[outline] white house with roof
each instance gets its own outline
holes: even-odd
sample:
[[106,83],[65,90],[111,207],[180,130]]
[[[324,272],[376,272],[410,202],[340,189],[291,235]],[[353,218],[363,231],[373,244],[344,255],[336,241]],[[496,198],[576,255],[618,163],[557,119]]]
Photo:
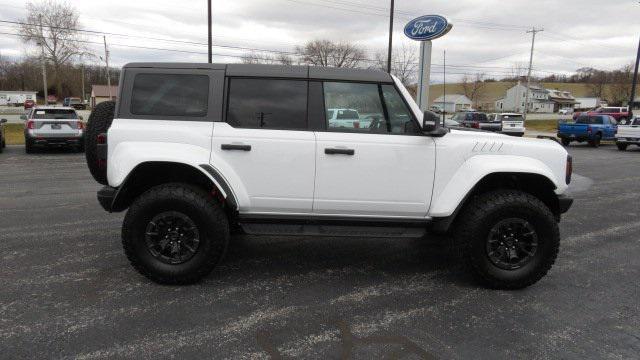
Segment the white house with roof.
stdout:
[[0,106],[10,105],[17,106],[22,106],[26,100],[31,100],[36,101],[37,99],[36,95],[36,91],[0,91]]
[[[549,113],[556,112],[562,108],[573,108],[577,102],[570,92],[556,89],[548,89],[536,84],[531,84],[529,92],[529,101],[528,112]],[[525,85],[520,82],[508,90],[503,98],[497,100],[495,104],[496,111],[511,111],[520,113],[524,112],[527,90]]]
[[464,95],[460,94],[447,94],[437,98],[433,101],[432,105],[438,106],[442,110],[448,113],[453,113],[457,111],[466,110],[470,110],[472,107],[472,102],[469,98]]

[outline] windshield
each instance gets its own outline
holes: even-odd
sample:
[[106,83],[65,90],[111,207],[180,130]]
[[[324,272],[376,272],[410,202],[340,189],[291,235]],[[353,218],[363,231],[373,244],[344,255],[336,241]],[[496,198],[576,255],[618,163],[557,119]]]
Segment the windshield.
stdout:
[[35,111],[32,118],[35,119],[77,119],[77,115],[74,110],[64,109],[41,109]]

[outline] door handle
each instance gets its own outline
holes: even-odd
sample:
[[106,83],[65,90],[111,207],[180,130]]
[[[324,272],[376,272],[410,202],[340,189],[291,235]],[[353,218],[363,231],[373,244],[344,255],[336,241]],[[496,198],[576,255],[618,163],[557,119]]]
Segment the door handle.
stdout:
[[328,155],[337,154],[350,155],[354,155],[355,153],[354,149],[336,148],[325,148],[325,154],[330,154]]
[[224,150],[233,150],[250,151],[251,149],[251,145],[239,144],[221,144],[221,149]]

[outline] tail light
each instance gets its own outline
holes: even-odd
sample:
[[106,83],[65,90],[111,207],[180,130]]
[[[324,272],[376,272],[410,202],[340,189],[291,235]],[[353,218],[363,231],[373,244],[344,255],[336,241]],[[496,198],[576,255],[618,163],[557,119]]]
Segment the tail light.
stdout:
[[77,124],[77,129],[83,130],[84,128],[84,123],[82,121],[78,121]]
[[26,125],[27,129],[31,129],[31,130],[35,129],[35,122],[33,120],[29,120]]
[[472,123],[472,128],[474,128],[479,129],[480,127],[479,121],[478,123],[477,121]]
[[565,178],[566,184],[570,184],[572,175],[572,158],[569,154],[567,157],[566,164],[566,176]]

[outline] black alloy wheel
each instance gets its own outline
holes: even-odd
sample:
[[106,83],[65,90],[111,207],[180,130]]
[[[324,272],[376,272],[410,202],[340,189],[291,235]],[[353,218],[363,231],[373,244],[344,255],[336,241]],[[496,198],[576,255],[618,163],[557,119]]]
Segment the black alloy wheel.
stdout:
[[197,252],[200,242],[200,235],[196,225],[193,220],[186,215],[182,213],[174,211],[167,211],[154,216],[147,225],[145,233],[145,240],[148,250],[153,257],[165,263],[174,265],[184,263],[191,259]]
[[509,270],[519,269],[528,263],[535,256],[538,246],[538,237],[533,227],[528,221],[518,218],[509,218],[501,221],[494,225],[487,236],[486,249],[489,260],[496,266],[502,269]]

